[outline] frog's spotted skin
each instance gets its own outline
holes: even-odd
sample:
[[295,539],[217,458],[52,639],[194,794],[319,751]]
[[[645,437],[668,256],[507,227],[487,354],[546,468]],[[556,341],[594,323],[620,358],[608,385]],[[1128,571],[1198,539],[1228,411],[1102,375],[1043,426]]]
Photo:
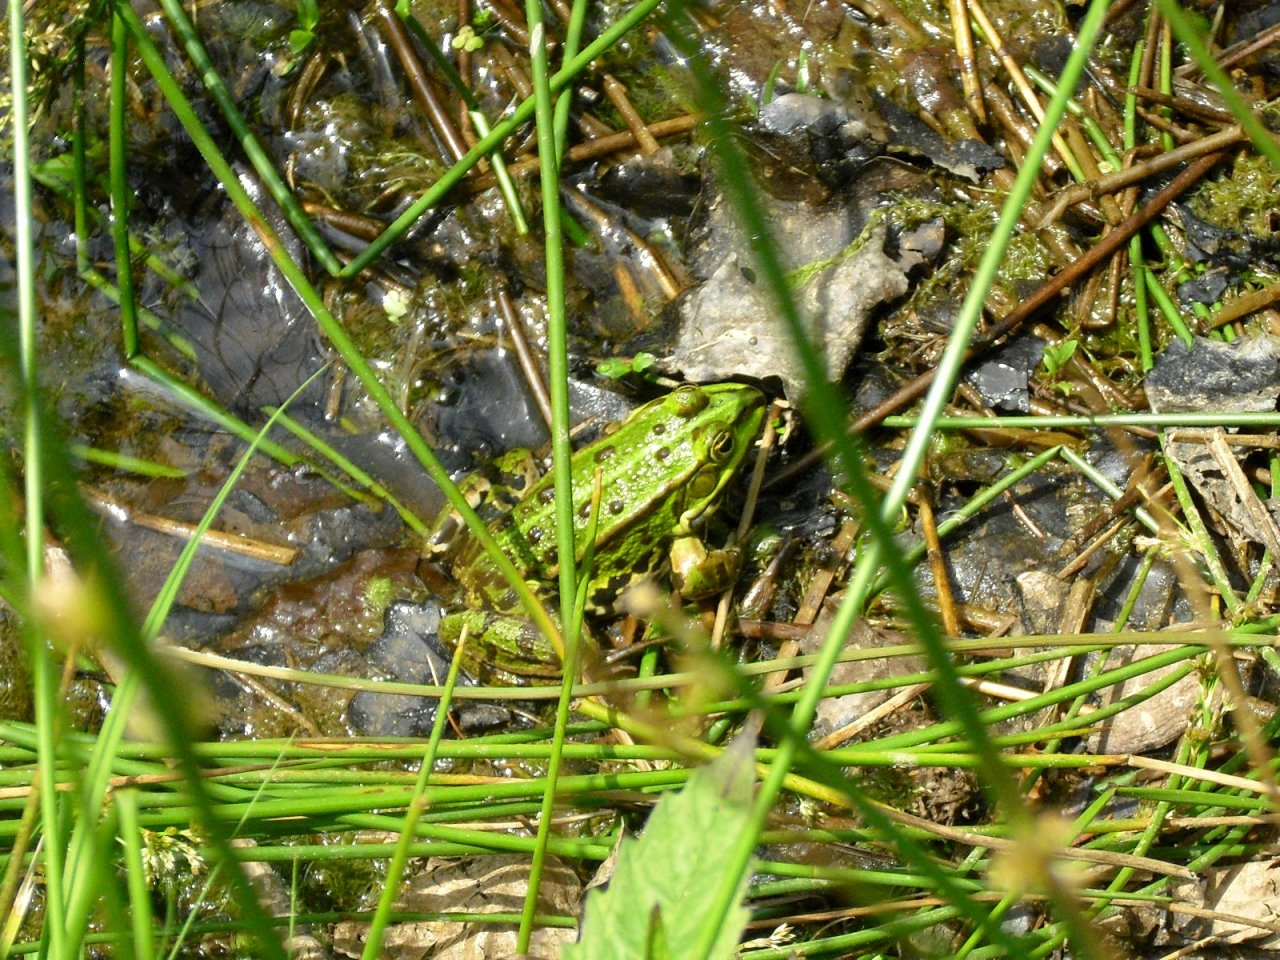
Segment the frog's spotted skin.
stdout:
[[[674,541],[694,537],[704,518],[713,511],[757,438],[764,410],[764,398],[757,389],[736,383],[702,386],[687,385],[634,411],[614,432],[577,452],[571,460],[577,562],[581,563],[586,552],[591,499],[597,467],[602,473],[602,494],[587,601],[591,613],[608,613],[620,591],[635,581],[661,571]],[[469,625],[467,668],[484,679],[516,682],[559,677],[559,664],[551,647],[521,615],[519,600],[476,541],[466,540],[452,566],[468,610],[446,616],[440,630],[441,640],[455,645],[464,624]],[[489,522],[489,530],[536,593],[551,595],[558,573],[552,475],[537,480],[509,511]],[[713,576],[685,577],[685,583],[697,588],[686,596],[699,596],[725,586],[726,571]],[[724,567],[722,551],[716,559]]]

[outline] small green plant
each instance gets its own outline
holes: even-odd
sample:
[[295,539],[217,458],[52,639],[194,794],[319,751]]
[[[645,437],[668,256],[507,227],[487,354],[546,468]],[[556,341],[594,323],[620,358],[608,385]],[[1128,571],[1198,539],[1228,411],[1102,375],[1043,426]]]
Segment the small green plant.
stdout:
[[1049,383],[1058,391],[1064,394],[1070,394],[1073,388],[1069,380],[1063,379],[1063,373],[1066,366],[1079,347],[1079,341],[1073,338],[1046,345],[1042,358],[1041,363],[1047,373]]
[[[796,59],[795,92],[808,95],[819,95],[819,91],[811,74],[808,50],[801,49]],[[784,61],[779,60],[774,65],[761,89],[760,100],[760,106],[764,106],[772,102],[777,97],[776,86],[779,76],[784,65]]]
[[807,50],[801,49],[797,58],[796,81],[796,92],[802,94],[809,94],[816,91],[810,73],[809,59]]
[[1056,378],[1075,353],[1079,346],[1079,341],[1072,339],[1067,339],[1054,344],[1046,345],[1042,359],[1042,364],[1051,378]]
[[653,369],[656,363],[656,357],[652,354],[645,352],[639,352],[629,358],[623,357],[607,359],[596,366],[597,375],[609,379],[621,379],[629,375],[636,375],[647,380],[654,380],[657,372]]
[[473,52],[480,50],[484,44],[483,40],[471,25],[463,25],[451,42],[452,49]]
[[317,0],[298,0],[297,13],[299,26],[290,32],[289,37],[290,50],[295,57],[301,54],[315,41],[315,30],[318,25],[320,13]]

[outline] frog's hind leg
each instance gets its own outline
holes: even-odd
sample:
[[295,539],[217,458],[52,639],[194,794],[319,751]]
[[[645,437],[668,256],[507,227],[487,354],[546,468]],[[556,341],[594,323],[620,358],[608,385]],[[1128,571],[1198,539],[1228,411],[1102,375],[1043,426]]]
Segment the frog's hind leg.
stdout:
[[456,649],[465,625],[468,633],[467,647],[463,657],[463,667],[485,684],[496,683],[504,685],[543,684],[558,682],[562,674],[560,660],[552,644],[529,620],[496,612],[476,610],[464,610],[444,616],[437,635],[450,650]]

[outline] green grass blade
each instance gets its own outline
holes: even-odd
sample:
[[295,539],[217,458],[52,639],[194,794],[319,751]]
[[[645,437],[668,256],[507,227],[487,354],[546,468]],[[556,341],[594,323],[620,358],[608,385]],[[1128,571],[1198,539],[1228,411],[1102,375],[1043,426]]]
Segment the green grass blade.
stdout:
[[[396,14],[401,16],[407,28],[423,47],[464,102],[477,132],[483,137],[490,135],[491,129],[478,101],[457,70],[432,37],[423,27],[417,17],[402,8],[406,5],[396,4]],[[488,155],[500,192],[509,211],[517,234],[521,236],[527,235],[529,227],[521,202],[500,147],[496,147]]]
[[[86,768],[81,817],[73,834],[68,861],[70,869],[87,870],[86,865],[95,861],[93,846],[96,833],[97,811],[102,808],[118,747],[132,713],[132,707],[139,693],[145,688],[151,691],[151,707],[164,715],[163,706],[167,703],[159,683],[146,683],[147,676],[135,665],[117,685],[113,702]],[[261,441],[275,424],[276,417],[271,417],[259,432],[256,442],[250,445],[211,502],[160,589],[141,628],[138,647],[143,661],[153,668],[157,666],[149,646],[157,637],[199,548],[202,539],[246,468]],[[77,910],[67,915],[67,937],[73,941],[83,935],[86,918]],[[191,725],[181,715],[190,705],[183,704],[175,710],[177,725],[182,728]],[[301,394],[322,371],[318,371],[295,391],[290,401]]]
[[571,437],[569,417],[566,291],[558,160],[545,31],[540,0],[526,0],[526,15],[530,33],[531,80],[534,94],[543,215],[548,339],[547,355],[551,410],[551,444],[553,460],[559,591],[563,646],[560,659],[565,666],[551,760],[545,780],[544,814],[539,820],[530,876],[516,948],[518,953],[527,953],[531,939],[541,877],[548,845],[559,770],[557,743],[562,744],[571,687],[576,678],[570,671],[579,662],[578,649],[581,637],[580,623],[570,616],[577,591],[577,548],[575,543]]
[[451,696],[460,672],[465,641],[455,649],[446,681],[446,688],[436,707],[436,716],[415,786],[415,797],[401,826],[393,854],[387,866],[384,887],[368,929],[361,960],[373,960],[382,955],[382,942],[410,855],[418,821],[427,807],[421,798],[426,790],[438,756],[451,704]]
[[[555,103],[554,121],[554,140],[556,151],[557,164],[562,166],[566,147],[569,121],[573,102],[573,91],[571,87],[567,90],[561,92]],[[580,48],[587,8],[587,0],[574,0],[569,20],[564,31],[562,60],[571,60],[576,56]]]
[[122,328],[122,347],[125,359],[131,359],[139,352],[138,321],[135,304],[129,236],[129,205],[133,195],[127,184],[126,159],[126,112],[128,108],[126,88],[128,57],[127,33],[120,17],[113,15],[111,19],[111,38],[112,48],[110,82],[109,161],[109,179],[112,215],[111,230],[115,249],[116,279]]
[[152,461],[80,444],[71,446],[71,452],[77,457],[87,463],[92,463],[120,471],[152,478],[181,478],[187,476],[190,471]]
[[[279,421],[282,426],[301,440],[358,484],[367,489],[375,497],[391,506],[411,530],[425,538],[429,532],[429,527],[406,507],[378,481],[337,449],[288,415],[282,412]],[[268,407],[264,410],[270,415],[275,412],[275,408]]]
[[[25,564],[25,599],[30,601],[44,579],[44,444],[37,379],[36,303],[31,173],[25,24],[22,3],[8,4],[10,61],[11,125],[13,134],[14,230],[20,390],[26,407],[23,423]],[[52,654],[45,640],[29,621],[24,631],[30,658],[36,717],[39,729],[39,775],[48,788],[56,782],[57,740],[64,723],[57,697],[57,681]],[[41,831],[43,838],[46,910],[57,918],[66,908],[61,801],[59,791],[49,788],[41,792]],[[58,957],[65,948],[61,929],[49,929],[49,949]]]
[[153,960],[155,953],[152,910],[142,858],[144,843],[138,820],[137,796],[134,790],[124,790],[115,793],[114,802],[119,813],[120,832],[129,902],[130,923],[133,935],[134,955],[140,960]]

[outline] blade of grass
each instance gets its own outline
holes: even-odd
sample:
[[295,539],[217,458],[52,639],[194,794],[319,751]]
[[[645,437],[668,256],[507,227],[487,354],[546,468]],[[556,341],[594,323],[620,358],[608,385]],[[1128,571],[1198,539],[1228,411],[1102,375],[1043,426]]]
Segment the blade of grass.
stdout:
[[365,946],[361,955],[362,960],[373,960],[382,955],[382,943],[407,864],[418,821],[427,808],[423,797],[436,761],[451,705],[451,695],[459,674],[467,639],[465,631],[454,652],[445,684],[445,692],[437,703],[435,720],[414,788],[415,797],[399,830],[396,845],[386,869],[384,887],[367,932]]
[[[428,53],[465,104],[476,129],[482,137],[487,136],[492,130],[479,102],[440,47],[408,8],[408,3],[398,2],[395,6],[395,11],[409,31]],[[500,192],[511,216],[517,235],[527,235],[529,227],[518,193],[499,144],[488,155]]]
[[[340,470],[380,500],[390,505],[412,531],[425,538],[429,532],[429,528],[376,479],[326,441],[286,414],[282,413],[279,420],[280,424]],[[267,407],[264,412],[269,415],[275,412],[275,408]]]
[[80,444],[71,446],[71,452],[77,457],[87,463],[93,463],[120,471],[153,478],[181,478],[187,476],[190,471],[151,461]]
[[[70,956],[77,956],[80,951],[81,939],[88,928],[90,915],[97,909],[102,909],[107,927],[127,942],[127,924],[119,911],[112,917],[111,903],[119,900],[114,850],[119,823],[117,806],[111,804],[90,824],[76,823],[76,831],[85,838],[85,846],[90,854],[77,862],[68,857],[67,919],[76,918],[79,926],[65,931],[67,946],[74,949]],[[58,918],[50,918],[45,925],[57,925]]]
[[111,18],[111,49],[109,133],[109,179],[111,203],[111,231],[115,249],[116,277],[122,328],[122,348],[126,361],[139,352],[138,318],[136,313],[129,239],[129,203],[133,193],[128,188],[126,170],[126,112],[128,108],[126,85],[128,58],[127,34],[123,21],[114,13]]
[[[158,384],[182,404],[229,433],[246,442],[254,442],[257,432],[247,424],[228,413],[189,385],[171,375],[162,367],[144,354],[139,354],[130,361],[131,365],[148,379]],[[258,442],[258,449],[286,466],[295,466],[303,462],[303,458],[267,438]]]
[[[569,19],[564,30],[562,60],[571,61],[578,53],[585,24],[587,5],[586,0],[574,0]],[[555,103],[554,120],[554,136],[557,164],[562,166],[566,148],[568,128],[573,99],[573,91],[571,86],[559,95]]]
[[80,33],[76,40],[74,50],[72,109],[74,120],[71,134],[73,183],[73,219],[76,242],[76,263],[78,272],[82,272],[90,266],[88,247],[88,218],[89,210],[85,185],[87,181],[84,34]]
[[570,696],[580,652],[581,620],[572,616],[577,590],[577,547],[575,542],[571,438],[569,418],[567,324],[559,168],[547,54],[546,31],[540,0],[526,0],[526,16],[530,34],[530,69],[534,95],[543,215],[548,340],[547,349],[548,377],[551,405],[551,439],[558,563],[558,578],[563,644],[561,659],[564,669],[551,759],[545,781],[544,814],[539,820],[529,882],[515,951],[523,955],[529,949],[542,871],[549,843],[551,818],[559,771],[557,743],[562,746]]
[[1223,564],[1212,537],[1191,495],[1191,491],[1176,461],[1167,451],[1168,435],[1162,431],[1159,440],[1167,471],[1183,516],[1191,534],[1185,540],[1186,546],[1199,554],[1213,582],[1214,588],[1229,611],[1234,611],[1241,606],[1242,601],[1233,588],[1230,577]]
[[[8,15],[10,58],[11,127],[13,132],[14,234],[20,383],[25,410],[23,421],[25,565],[25,600],[30,601],[40,586],[44,575],[44,453],[37,378],[36,309],[33,226],[36,222],[32,205],[27,74],[25,22],[22,3],[9,3]],[[64,723],[57,696],[57,682],[51,649],[27,618],[24,633],[30,659],[35,712],[39,737],[38,762],[41,780],[46,784],[56,783],[57,740]],[[51,788],[41,791],[41,831],[43,838],[46,912],[59,918],[66,905],[62,816],[59,792]],[[65,944],[61,929],[48,930],[48,947],[55,956],[64,956]]]
[[0,929],[0,960],[7,960],[13,951],[14,941],[26,915],[26,906],[30,898],[27,892],[35,884],[36,866],[41,854],[40,841],[36,842],[35,851],[28,860],[26,856],[40,816],[39,776],[37,772],[32,782],[32,792],[23,808],[23,812],[9,849],[0,896],[0,916],[5,918]]
[[155,949],[151,903],[142,857],[144,842],[138,820],[137,795],[135,790],[123,790],[115,793],[113,800],[119,814],[120,832],[129,902],[129,915],[133,938],[133,951],[138,960],[154,960]]
[[[99,811],[103,806],[117,749],[132,713],[133,703],[144,688],[151,689],[151,708],[158,709],[164,698],[161,688],[146,683],[147,677],[136,668],[126,674],[117,685],[113,701],[85,770],[81,817],[72,836],[68,859],[69,871],[94,861],[92,846]],[[261,429],[255,442],[250,444],[211,502],[157,594],[139,633],[140,647],[146,654],[146,663],[154,665],[154,656],[147,647],[154,642],[176,599],[182,583],[193,562],[204,534],[208,530],[252,458],[260,442],[276,423],[273,415]],[[92,904],[86,901],[77,905],[80,909],[68,909],[65,920],[67,941],[77,944],[87,929],[87,913]],[[323,371],[323,367],[296,389],[284,406],[301,394]],[[188,727],[189,723],[179,720],[179,727]],[[181,710],[190,709],[184,703]]]

